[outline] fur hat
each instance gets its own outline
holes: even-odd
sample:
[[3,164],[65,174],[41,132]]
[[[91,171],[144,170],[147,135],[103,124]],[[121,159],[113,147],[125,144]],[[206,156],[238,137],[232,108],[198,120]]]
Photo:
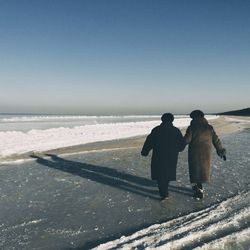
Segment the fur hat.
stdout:
[[195,110],[190,113],[190,117],[193,119],[198,118],[203,118],[204,117],[204,113],[200,110]]
[[161,119],[163,123],[170,122],[172,123],[174,121],[174,117],[172,113],[164,113],[161,118]]

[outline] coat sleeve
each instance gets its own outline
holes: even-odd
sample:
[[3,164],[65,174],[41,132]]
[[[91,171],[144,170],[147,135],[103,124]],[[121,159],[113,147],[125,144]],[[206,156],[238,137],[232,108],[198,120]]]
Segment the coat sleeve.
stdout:
[[186,145],[186,142],[180,130],[178,132],[179,136],[178,134],[179,140],[179,152],[183,151]]
[[189,126],[186,131],[186,133],[184,137],[184,140],[186,144],[189,144],[192,140],[192,131],[190,126]]
[[152,131],[151,134],[148,135],[146,139],[142,149],[141,151],[141,155],[143,156],[147,156],[149,153],[152,148],[153,150],[154,140],[154,136]]
[[222,157],[226,155],[226,149],[224,148],[223,147],[221,142],[219,138],[213,128],[212,130],[212,142],[215,148],[218,155],[218,156]]

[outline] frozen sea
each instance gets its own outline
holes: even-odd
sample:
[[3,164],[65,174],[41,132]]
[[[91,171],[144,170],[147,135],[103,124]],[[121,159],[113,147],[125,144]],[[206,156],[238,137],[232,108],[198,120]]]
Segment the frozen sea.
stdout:
[[[64,116],[42,115],[0,115],[0,158],[9,157],[18,154],[18,155],[30,152],[39,152],[59,148],[73,146],[101,141],[113,140],[148,134],[154,126],[159,125],[160,116]],[[184,127],[188,125],[190,121],[189,117],[178,115],[175,120],[175,125],[179,127]],[[208,119],[215,119],[217,116],[207,116]]]
[[[140,155],[141,145],[137,147],[112,149],[81,153],[73,155],[49,155],[45,157],[36,156],[33,160],[21,163],[2,163],[0,167],[0,209],[0,249],[88,249],[95,247],[99,249],[229,249],[249,249],[250,243],[250,184],[249,180],[250,172],[250,154],[249,150],[250,130],[224,135],[221,139],[228,152],[227,161],[223,161],[214,154],[212,181],[210,185],[205,185],[206,194],[204,200],[198,201],[193,199],[188,177],[187,164],[187,150],[180,154],[177,173],[177,182],[171,183],[169,200],[160,203],[156,184],[150,180],[149,169],[150,157],[143,159]],[[159,123],[159,116],[148,121],[142,120],[138,122]],[[121,123],[127,126],[126,122],[120,121],[116,123],[103,123],[115,125]],[[51,127],[41,128],[37,131],[48,131]],[[12,133],[16,128],[2,133]],[[137,126],[137,121],[128,121]],[[18,132],[29,133],[29,129]],[[75,125],[70,128],[75,129]]]
[[[59,128],[63,127],[68,128],[73,128],[79,126],[89,125],[104,124],[116,123],[137,122],[146,121],[159,120],[160,116],[158,115],[144,115],[112,116],[108,116],[74,115],[44,115],[22,114],[0,114],[0,131],[18,131],[27,132],[31,130],[44,130],[52,128]],[[179,115],[178,118],[185,118],[188,116],[183,115]]]

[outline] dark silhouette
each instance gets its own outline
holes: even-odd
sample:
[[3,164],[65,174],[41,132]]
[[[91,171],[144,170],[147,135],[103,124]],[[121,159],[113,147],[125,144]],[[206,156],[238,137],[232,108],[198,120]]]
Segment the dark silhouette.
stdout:
[[[147,197],[158,200],[157,196],[157,192],[158,191],[154,190],[155,184],[154,182],[146,178],[132,175],[128,173],[119,171],[108,167],[100,166],[67,160],[53,154],[46,154],[51,158],[43,158],[36,155],[30,155],[30,157],[35,158],[38,163],[47,167],[52,168],[85,178],[89,179],[96,182],[111,186],[116,188]],[[190,190],[186,188],[182,187],[170,186],[170,188],[173,192],[185,194],[190,196]]]
[[174,116],[170,113],[164,113],[161,118],[162,122],[159,126],[155,127],[147,137],[142,149],[141,154],[143,156],[147,156],[151,150],[153,150],[151,164],[151,176],[152,180],[157,180],[160,195],[162,200],[168,197],[168,191],[169,181],[176,181],[176,171],[178,156],[179,152],[183,150],[185,146],[184,140],[182,135],[179,129],[173,126]]
[[230,111],[219,113],[217,114],[220,115],[225,115],[240,116],[250,116],[250,108],[244,108],[246,109],[236,110]]
[[220,140],[215,132],[213,128],[204,117],[204,113],[199,110],[195,110],[191,112],[190,116],[192,120],[188,128],[184,137],[187,144],[189,144],[188,155],[189,170],[190,178],[190,182],[197,184],[193,188],[195,198],[203,198],[203,194],[204,192],[203,188],[202,183],[210,181],[211,165],[212,151],[212,144],[215,147],[218,155],[226,161],[226,151],[223,147]]
[[153,182],[146,178],[136,176],[110,168],[106,167],[93,165],[84,163],[67,160],[52,154],[46,154],[51,157],[51,160],[37,156],[38,155],[31,155],[32,158],[36,158],[38,163],[45,166],[56,169],[76,175],[100,183],[121,189],[127,191],[140,195],[148,197],[152,199],[157,199],[156,192],[152,189],[155,185]]

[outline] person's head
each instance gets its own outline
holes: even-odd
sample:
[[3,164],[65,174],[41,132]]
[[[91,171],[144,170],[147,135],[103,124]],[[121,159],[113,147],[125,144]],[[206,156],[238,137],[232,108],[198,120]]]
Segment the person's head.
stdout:
[[174,121],[174,117],[172,113],[164,113],[161,118],[162,122],[165,123],[172,123]]
[[190,117],[193,119],[204,118],[204,113],[200,110],[195,110],[190,113]]

